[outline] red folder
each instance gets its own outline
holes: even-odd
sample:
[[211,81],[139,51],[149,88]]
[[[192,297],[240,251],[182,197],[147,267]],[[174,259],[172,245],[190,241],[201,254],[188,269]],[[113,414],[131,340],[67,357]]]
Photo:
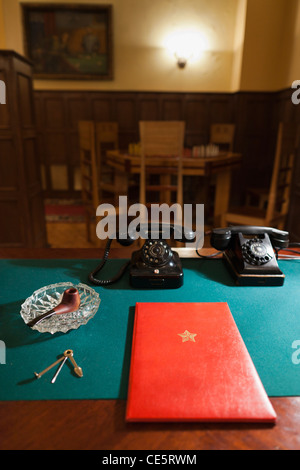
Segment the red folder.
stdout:
[[140,421],[147,422],[154,421],[167,422],[171,421],[236,422],[275,422],[276,414],[262,384],[233,318],[227,303],[136,303],[126,417],[126,421]]

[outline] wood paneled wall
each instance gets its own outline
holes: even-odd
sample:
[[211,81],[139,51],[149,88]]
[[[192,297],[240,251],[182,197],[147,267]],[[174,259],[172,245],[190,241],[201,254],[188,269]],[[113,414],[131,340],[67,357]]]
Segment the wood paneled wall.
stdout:
[[0,114],[0,213],[1,217],[0,246],[33,247],[44,247],[47,243],[42,190],[40,180],[40,163],[37,148],[31,65],[26,59],[11,51],[0,51],[0,77],[6,84],[7,95],[6,104],[1,105]]
[[188,93],[156,93],[88,92],[36,91],[35,96],[38,130],[38,138],[40,153],[45,169],[46,189],[48,195],[54,195],[55,182],[51,181],[50,165],[67,165],[67,193],[74,191],[74,169],[79,163],[77,124],[82,118],[98,121],[115,121],[119,123],[120,137],[120,148],[126,149],[129,143],[139,141],[138,124],[139,120],[184,120],[186,124],[185,146],[189,147],[208,143],[210,125],[217,122],[236,123],[236,133],[235,150],[243,152],[245,171],[249,178],[249,172],[254,165],[256,178],[262,178],[272,156],[270,142],[274,136],[272,118],[274,105],[273,94],[263,93],[230,94]]
[[[103,92],[35,91],[35,98],[39,152],[44,169],[44,187],[46,196],[74,195],[76,188],[76,170],[79,166],[77,123],[83,119],[98,121],[116,121],[119,125],[120,148],[126,149],[130,143],[139,141],[138,124],[140,120],[184,120],[186,124],[185,146],[189,147],[208,143],[210,124],[219,122],[236,124],[236,129],[234,150],[243,154],[242,168],[233,175],[232,192],[232,200],[242,200],[246,186],[265,186],[270,180],[273,163],[277,130],[279,121],[292,122],[296,121],[300,123],[300,106],[293,105],[291,101],[291,90],[285,90],[277,93],[271,92],[205,93]],[[51,170],[53,166],[60,168],[63,176],[66,192],[55,189],[55,182],[51,176]],[[300,202],[300,188],[296,180],[293,192],[295,198]],[[292,206],[291,213],[295,218],[295,211],[300,211]],[[300,166],[297,162],[297,175],[300,176]],[[296,230],[300,237],[300,226]]]

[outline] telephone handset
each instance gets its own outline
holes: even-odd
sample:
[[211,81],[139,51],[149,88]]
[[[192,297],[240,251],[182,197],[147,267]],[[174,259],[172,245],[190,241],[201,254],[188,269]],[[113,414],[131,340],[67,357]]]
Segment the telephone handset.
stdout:
[[285,276],[280,270],[278,266],[276,257],[274,251],[289,247],[289,233],[274,228],[255,226],[235,226],[233,227],[214,229],[211,235],[211,245],[218,250],[224,251],[224,258],[238,285],[258,285],[279,286],[283,285]]
[[129,266],[129,277],[131,286],[137,288],[163,288],[168,289],[181,287],[183,284],[183,272],[181,262],[177,253],[171,249],[166,240],[172,235],[177,241],[184,242],[192,242],[196,239],[193,231],[185,231],[184,228],[174,225],[152,224],[141,224],[137,228],[142,238],[146,239],[142,248],[132,253],[131,261],[127,262],[113,278],[105,280],[98,279],[96,276],[103,268],[108,258],[111,244],[114,238],[123,246],[130,246],[136,239],[136,235],[130,233],[126,236],[121,233],[117,233],[115,237],[108,239],[103,258],[101,262],[94,271],[90,273],[89,279],[93,284],[103,286],[111,284],[119,280],[123,275]]

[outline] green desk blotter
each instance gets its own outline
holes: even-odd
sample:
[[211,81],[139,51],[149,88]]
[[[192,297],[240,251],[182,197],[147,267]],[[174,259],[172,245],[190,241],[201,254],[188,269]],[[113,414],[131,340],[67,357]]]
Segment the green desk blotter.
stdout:
[[[87,277],[98,261],[94,260],[0,260],[0,269],[2,284],[0,299],[0,339],[6,346],[6,361],[0,365],[0,400],[93,399],[126,399],[129,370],[135,302],[227,302],[266,390],[269,396],[300,396],[300,366],[293,362],[293,342],[300,339],[300,292],[299,285],[300,263],[296,261],[280,261],[279,265],[286,276],[284,287],[236,287],[222,260],[183,259],[184,287],[174,290],[134,290],[128,284],[128,273],[117,283],[106,288],[91,286],[100,294],[101,304],[96,316],[86,325],[67,333],[41,334],[25,325],[19,313],[21,305],[34,291],[44,286],[65,281],[88,284]],[[34,372],[40,372],[55,361],[69,348],[73,350],[75,359],[83,371],[83,378],[75,376],[71,362],[67,361],[54,384],[50,383],[56,369],[52,369],[39,379],[35,379]],[[118,270],[125,260],[109,260],[104,274],[108,278]],[[219,344],[220,356],[223,348]]]

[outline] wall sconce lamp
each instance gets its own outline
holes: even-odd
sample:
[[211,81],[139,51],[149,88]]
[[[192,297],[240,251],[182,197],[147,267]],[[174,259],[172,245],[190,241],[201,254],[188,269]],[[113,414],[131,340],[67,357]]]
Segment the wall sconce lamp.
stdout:
[[186,58],[182,56],[181,57],[177,56],[176,52],[175,55],[175,56],[177,60],[177,64],[180,69],[186,68],[185,67],[187,63],[187,58]]
[[187,64],[188,60],[192,58],[193,54],[193,47],[191,43],[185,38],[184,37],[185,41],[182,41],[184,40],[178,42],[176,48],[175,46],[174,54],[177,61],[177,64],[180,69],[184,69]]
[[204,49],[204,39],[202,34],[197,31],[189,30],[184,31],[174,32],[170,35],[169,35],[166,41],[166,47],[169,51],[176,59],[178,68],[183,70],[186,66],[188,61],[193,58],[193,61],[200,56],[200,54]]

